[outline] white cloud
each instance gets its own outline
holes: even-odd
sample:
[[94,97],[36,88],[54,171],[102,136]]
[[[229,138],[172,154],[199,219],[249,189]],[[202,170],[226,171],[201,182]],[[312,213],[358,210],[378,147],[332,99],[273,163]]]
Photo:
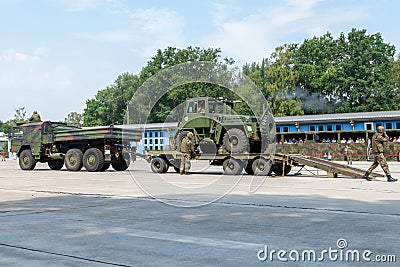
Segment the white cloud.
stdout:
[[[322,3],[322,0],[307,0],[303,1],[291,0],[287,0],[278,6],[262,9],[242,17],[238,19],[234,19],[226,14],[221,15],[220,11],[224,9],[221,4],[213,5],[213,19],[216,29],[213,33],[203,38],[202,43],[207,46],[220,47],[227,56],[232,57],[242,64],[247,62],[260,61],[261,58],[268,57],[276,47],[285,43],[292,39],[292,42],[301,42],[298,36],[310,37],[323,34],[330,30],[334,26],[343,23],[353,22],[365,16],[364,12],[361,8],[348,6],[338,7],[326,11],[322,13],[317,11],[318,5]],[[225,6],[228,10],[234,8],[231,6]]]

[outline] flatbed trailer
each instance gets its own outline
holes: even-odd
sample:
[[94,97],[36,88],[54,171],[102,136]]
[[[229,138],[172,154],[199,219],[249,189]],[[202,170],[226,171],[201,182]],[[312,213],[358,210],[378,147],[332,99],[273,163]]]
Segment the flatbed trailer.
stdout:
[[[298,166],[302,168],[306,167],[311,167],[326,171],[328,177],[335,178],[340,174],[352,178],[361,178],[365,174],[365,170],[350,166],[314,157],[309,157],[297,154],[283,154],[275,153],[273,156],[256,153],[254,154],[196,154],[191,160],[207,160],[212,165],[222,166],[225,174],[232,175],[242,174],[243,170],[248,174],[253,175],[270,175],[273,173],[278,176],[284,176],[291,172],[292,166]],[[181,152],[173,150],[159,150],[155,151],[148,151],[148,160],[151,165],[151,170],[156,173],[164,173],[168,171],[169,167],[173,167],[176,172],[180,172],[180,163],[182,156]],[[383,177],[384,175],[374,172],[369,175],[376,177]]]

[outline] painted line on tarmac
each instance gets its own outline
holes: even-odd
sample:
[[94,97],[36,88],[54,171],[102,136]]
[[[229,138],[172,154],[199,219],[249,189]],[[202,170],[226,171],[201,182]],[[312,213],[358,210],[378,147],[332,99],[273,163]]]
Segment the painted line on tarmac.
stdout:
[[135,230],[132,232],[126,232],[126,229],[123,228],[119,229],[110,229],[110,232],[117,233],[122,233],[130,236],[157,240],[168,241],[191,244],[228,249],[238,249],[242,250],[244,249],[253,251],[257,250],[265,244],[260,244],[254,243],[229,240],[222,239],[208,238],[199,237],[179,234],[162,232],[151,231],[143,230]]

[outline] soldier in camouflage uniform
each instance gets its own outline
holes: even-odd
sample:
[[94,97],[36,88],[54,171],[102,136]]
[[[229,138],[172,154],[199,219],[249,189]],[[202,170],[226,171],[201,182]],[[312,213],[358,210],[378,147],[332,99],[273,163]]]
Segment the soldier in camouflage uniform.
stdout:
[[41,117],[40,116],[37,112],[38,111],[34,111],[32,115],[29,120],[29,122],[39,122],[41,121]]
[[192,132],[188,132],[186,136],[182,139],[181,145],[181,149],[182,155],[180,169],[180,174],[189,174],[188,172],[190,168],[190,161],[192,153],[194,153],[194,149],[192,140],[193,136],[194,136]]
[[372,151],[374,154],[374,161],[373,163],[364,175],[363,178],[369,181],[373,180],[369,176],[369,175],[379,164],[387,176],[387,181],[390,182],[394,182],[398,180],[393,178],[392,179],[384,153],[384,147],[389,140],[389,138],[385,132],[384,131],[384,127],[382,126],[378,126],[377,128],[377,132],[373,135],[372,140]]
[[351,146],[346,144],[345,149],[345,151],[347,159],[347,164],[352,165],[352,154],[353,152]]

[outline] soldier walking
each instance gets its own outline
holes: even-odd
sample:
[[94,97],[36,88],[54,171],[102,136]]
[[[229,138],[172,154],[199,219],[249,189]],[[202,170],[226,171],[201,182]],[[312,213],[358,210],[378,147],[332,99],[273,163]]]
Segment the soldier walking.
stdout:
[[194,135],[193,134],[192,132],[188,132],[186,136],[182,139],[181,145],[181,149],[182,155],[180,169],[180,174],[189,174],[190,165],[190,161],[192,153],[194,153],[194,148],[192,139]]
[[379,164],[387,176],[387,181],[390,182],[394,182],[398,180],[396,179],[391,177],[391,175],[386,159],[384,155],[384,148],[386,144],[389,140],[389,138],[385,132],[384,131],[384,127],[382,126],[378,126],[377,129],[376,133],[373,135],[372,140],[372,152],[374,155],[374,161],[373,163],[364,175],[363,178],[369,181],[373,180],[369,176],[369,175]]

